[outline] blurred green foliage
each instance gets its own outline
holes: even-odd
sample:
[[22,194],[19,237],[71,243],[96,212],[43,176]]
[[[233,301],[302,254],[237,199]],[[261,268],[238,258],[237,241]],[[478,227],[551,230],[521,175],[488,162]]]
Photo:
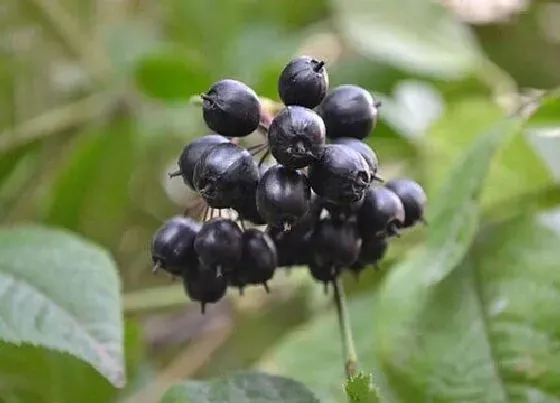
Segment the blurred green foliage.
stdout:
[[[84,290],[74,288],[87,252],[66,262],[72,241],[59,243],[38,264],[31,241],[50,246],[52,239],[22,238],[20,250],[0,237],[0,341],[0,403],[55,402],[158,402],[169,385],[190,378],[222,378],[231,372],[256,367],[301,381],[322,401],[345,402],[343,363],[331,302],[301,270],[275,280],[271,297],[255,291],[242,298],[232,295],[202,318],[175,284],[150,274],[149,246],[153,232],[165,219],[186,209],[193,197],[180,182],[167,179],[184,144],[207,131],[193,97],[208,88],[212,81],[229,76],[248,82],[262,97],[277,100],[277,77],[290,57],[307,53],[326,60],[332,86],[351,82],[367,88],[383,101],[378,127],[367,141],[379,155],[383,177],[411,176],[424,184],[430,197],[428,229],[418,228],[393,243],[380,272],[368,271],[358,284],[347,278],[352,323],[362,370],[372,375],[383,402],[553,402],[560,401],[558,289],[558,216],[554,211],[560,204],[560,103],[556,90],[542,100],[538,91],[560,86],[560,13],[557,1],[531,1],[525,10],[512,9],[507,16],[476,23],[472,11],[487,15],[495,0],[457,2],[446,8],[432,0],[120,0],[4,0],[0,5],[0,222],[3,236],[9,238],[14,224],[31,223],[69,230],[104,247],[116,259],[122,284],[110,279],[94,294],[83,277]],[[74,357],[35,346],[10,344],[17,340],[42,344],[65,327],[38,335],[36,326],[66,323],[47,306],[69,310],[86,305],[63,299],[79,293],[90,305],[107,307],[106,325],[117,326],[122,305],[113,290],[122,290],[125,312],[124,346],[115,347],[126,359],[127,387],[121,392],[90,367]],[[217,392],[222,402],[244,396],[247,387],[230,390],[222,385],[238,384],[236,378],[206,384],[191,381],[177,387],[164,401],[206,401]],[[291,402],[312,396],[302,385],[252,375],[256,385],[292,384]],[[95,315],[85,310],[76,317],[99,338],[108,336],[95,326]],[[95,358],[78,343],[68,351],[95,365]],[[256,386],[252,401],[286,401],[271,398]],[[517,120],[505,120],[517,109]],[[526,123],[529,110],[539,109]],[[48,304],[36,303],[44,295]]]

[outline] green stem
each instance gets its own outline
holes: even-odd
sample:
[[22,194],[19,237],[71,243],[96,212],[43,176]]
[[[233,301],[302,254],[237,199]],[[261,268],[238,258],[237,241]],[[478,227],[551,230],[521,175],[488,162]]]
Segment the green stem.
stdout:
[[178,305],[184,305],[188,304],[182,284],[176,284],[174,285],[169,285],[156,287],[132,292],[125,294],[124,299],[124,309],[126,313],[136,312],[136,311],[160,309]]
[[345,360],[344,365],[347,378],[350,379],[354,377],[357,372],[358,360],[353,338],[352,333],[342,281],[339,276],[333,283],[334,295],[334,301],[337,313],[342,342],[343,354]]

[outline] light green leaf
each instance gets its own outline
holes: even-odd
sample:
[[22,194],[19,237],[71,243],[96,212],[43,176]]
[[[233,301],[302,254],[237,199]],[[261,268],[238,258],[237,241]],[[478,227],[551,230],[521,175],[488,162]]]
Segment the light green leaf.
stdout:
[[379,403],[379,398],[375,389],[374,386],[371,375],[367,375],[363,373],[359,373],[347,381],[345,388],[350,403]]
[[479,51],[472,34],[466,26],[458,22],[439,4],[430,0],[332,0],[339,26],[343,32],[360,52],[375,59],[380,59],[405,70],[449,78],[458,78],[473,69],[479,57]]
[[[262,370],[292,377],[302,382],[313,390],[320,399],[321,403],[333,403],[344,402],[347,398],[344,388],[344,359],[340,345],[338,323],[334,310],[319,315],[290,334],[281,342],[273,347],[269,353],[264,356],[258,364],[258,368]],[[364,371],[373,372],[374,382],[385,402],[396,402],[388,389],[384,385],[385,380],[382,373],[378,371],[374,350],[373,327],[378,323],[373,316],[374,300],[374,294],[367,294],[349,300],[348,305],[349,315],[360,366]]]
[[[504,112],[494,103],[483,97],[468,97],[450,103],[444,116],[429,130],[423,150],[426,173],[426,187],[431,199],[436,200],[437,192],[449,174],[449,168],[463,153],[466,148],[483,132],[487,130],[498,120],[504,118]],[[523,135],[517,135],[501,148],[491,163],[481,198],[484,207],[491,206],[507,205],[513,198],[519,198],[531,193],[538,192],[552,185],[552,177],[547,167],[530,144],[530,139]],[[473,161],[473,165],[465,168],[470,175],[479,168],[479,161]]]
[[175,50],[171,49],[167,51],[163,50],[145,55],[137,62],[134,73],[136,82],[139,88],[148,95],[154,98],[169,101],[187,101],[193,94],[197,94],[206,89],[210,82],[210,78],[201,62],[189,57]]
[[125,385],[125,373],[123,351],[123,323],[121,307],[119,279],[114,261],[107,253],[98,247],[67,232],[34,226],[23,226],[0,229],[0,340],[18,344],[31,344],[71,354],[89,363],[117,387]]
[[[375,346],[384,372],[393,390],[403,401],[426,402],[560,402],[560,356],[557,352],[560,341],[560,323],[558,313],[560,272],[557,265],[560,260],[559,235],[538,224],[533,218],[522,217],[512,220],[481,232],[468,258],[443,281],[429,290],[429,296],[416,313],[421,319],[411,325],[400,323],[385,315],[379,315]],[[395,344],[390,333],[385,332],[386,326],[400,326],[400,331],[408,335],[406,343]],[[394,301],[403,301],[408,295],[393,287]],[[392,308],[404,309],[406,304],[393,303]]]
[[188,381],[173,387],[163,396],[162,403],[236,403],[240,402],[251,403],[311,403],[320,401],[303,384],[290,379],[269,375],[263,373],[241,372],[226,378],[204,381]]

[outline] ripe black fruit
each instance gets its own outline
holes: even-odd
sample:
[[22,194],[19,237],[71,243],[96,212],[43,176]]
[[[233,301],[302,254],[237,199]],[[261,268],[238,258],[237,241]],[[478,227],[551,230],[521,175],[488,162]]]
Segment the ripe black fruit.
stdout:
[[358,259],[359,254],[362,241],[356,224],[352,222],[336,222],[330,219],[322,219],[316,225],[312,235],[311,241],[313,248],[312,262],[318,267],[332,267],[337,269],[341,269],[349,266]]
[[259,212],[266,222],[273,226],[283,227],[286,225],[291,225],[296,222],[309,211],[311,202],[311,190],[307,177],[302,173],[297,171],[293,171],[281,165],[277,165],[268,169],[259,182],[257,190],[257,207]]
[[386,186],[394,192],[395,192],[403,204],[405,213],[405,218],[402,227],[405,228],[412,227],[416,222],[424,220],[424,213],[427,197],[423,188],[415,181],[408,179],[397,179],[388,182]]
[[240,81],[229,79],[224,79],[213,84],[206,94],[202,94],[203,104],[203,117],[209,128],[219,134],[229,137],[245,137],[257,129],[260,121],[260,105],[258,97],[255,91]]
[[327,72],[322,61],[318,61],[308,56],[301,56],[289,62],[284,69],[281,74],[278,81],[278,89],[279,95],[285,105],[297,105],[309,108],[313,108],[319,105],[325,96],[328,88],[329,81]]
[[227,291],[227,283],[225,277],[217,274],[215,270],[199,268],[198,270],[195,270],[188,275],[183,277],[183,286],[188,297],[193,301],[199,302],[201,306],[201,312],[205,314],[205,305],[211,303],[215,303],[225,296]]
[[405,216],[404,206],[397,195],[386,187],[378,187],[376,188],[370,188],[365,195],[364,202],[359,213],[358,220],[360,227],[361,236],[365,239],[369,239],[376,236],[389,235],[398,235],[397,228],[404,222]]
[[333,139],[332,144],[338,144],[345,145],[351,148],[355,151],[359,153],[366,161],[370,169],[371,174],[375,179],[377,173],[379,164],[377,155],[367,144],[360,140],[355,138],[343,137]]
[[313,110],[298,106],[289,106],[282,110],[273,120],[269,128],[268,135],[269,150],[277,161],[281,164],[289,168],[294,169],[302,168],[312,163],[321,157],[324,151],[325,143],[325,127],[321,118]]
[[244,284],[266,284],[274,275],[278,263],[276,247],[272,239],[264,232],[254,229],[249,229],[243,233],[243,248],[242,257],[234,274],[239,277]]
[[368,136],[376,125],[379,103],[374,101],[370,93],[363,88],[353,85],[343,85],[336,88],[326,96],[319,108],[318,112],[323,119],[326,127],[326,133],[327,137],[332,139],[340,137],[350,137],[362,139]]
[[198,255],[200,263],[205,267],[216,269],[220,271],[228,271],[234,268],[242,256],[242,233],[239,227],[234,221],[227,219],[214,219],[204,223],[195,238],[194,243],[194,249]]
[[183,178],[184,183],[194,190],[193,177],[194,168],[204,152],[214,145],[229,142],[229,140],[224,136],[213,134],[207,135],[197,139],[185,146],[178,162],[180,174]]
[[309,177],[313,190],[324,200],[336,204],[348,204],[358,202],[363,196],[366,190],[371,184],[372,178],[368,164],[362,156],[352,149],[344,145],[331,144],[326,146],[323,157],[309,168]]
[[372,265],[379,270],[379,262],[383,259],[386,254],[389,244],[387,237],[381,236],[379,237],[372,237],[366,240],[363,240],[358,259],[350,268],[357,276],[367,265]]
[[201,227],[199,223],[189,218],[181,217],[174,217],[163,224],[156,232],[153,238],[151,250],[153,263],[155,264],[154,270],[160,268],[176,276],[182,275],[187,270],[196,264],[197,259],[193,244],[195,238]]
[[193,181],[195,188],[211,208],[227,208],[237,206],[246,195],[254,192],[259,179],[259,171],[256,163],[248,151],[232,143],[216,144],[203,153],[195,167],[193,175]]
[[364,198],[362,197],[361,199],[355,202],[346,204],[337,204],[323,200],[322,204],[323,208],[328,211],[330,217],[335,221],[346,221],[351,220],[356,221],[358,213],[363,203]]

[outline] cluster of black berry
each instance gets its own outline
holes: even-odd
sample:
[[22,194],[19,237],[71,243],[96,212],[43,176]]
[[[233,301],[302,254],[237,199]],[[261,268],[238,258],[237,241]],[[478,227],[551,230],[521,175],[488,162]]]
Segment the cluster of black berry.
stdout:
[[[214,83],[207,93],[201,95],[204,121],[213,132],[192,142],[185,147],[178,161],[179,170],[169,176],[181,176],[185,184],[198,193],[204,210],[202,224],[185,216],[171,218],[155,234],[152,246],[152,256],[155,266],[183,279],[187,296],[203,305],[216,302],[224,296],[229,285],[242,291],[245,286],[262,284],[268,290],[267,281],[273,277],[277,267],[307,266],[314,278],[328,285],[345,269],[358,273],[369,265],[376,267],[385,254],[391,237],[423,220],[426,196],[421,186],[408,178],[385,182],[378,176],[378,157],[363,140],[374,130],[380,105],[366,90],[354,85],[341,85],[328,93],[328,76],[324,63],[305,56],[291,60],[279,77],[278,90],[285,107],[273,117],[267,117],[255,92],[245,84],[236,80],[226,79]],[[239,140],[258,130],[266,134],[266,142],[246,149]],[[208,218],[208,211],[235,211],[237,218]],[[274,166],[265,162],[270,153],[275,160]],[[255,227],[246,229],[249,222]],[[259,161],[254,157],[262,153]]]

